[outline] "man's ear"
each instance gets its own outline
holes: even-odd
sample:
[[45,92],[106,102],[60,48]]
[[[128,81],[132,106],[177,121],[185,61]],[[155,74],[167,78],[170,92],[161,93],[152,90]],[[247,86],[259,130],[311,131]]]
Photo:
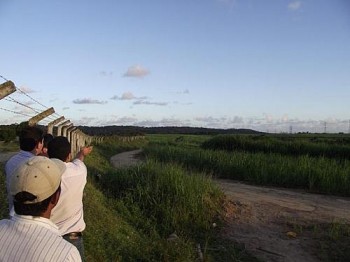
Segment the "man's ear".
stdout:
[[65,162],[70,162],[72,158],[72,154],[70,152],[69,155],[67,157]]
[[60,189],[56,191],[51,198],[50,203],[54,205],[55,207],[56,205],[57,204],[60,197],[61,190]]
[[36,145],[34,150],[33,151],[35,150],[37,154],[40,154],[42,151],[43,145],[43,141],[39,141]]

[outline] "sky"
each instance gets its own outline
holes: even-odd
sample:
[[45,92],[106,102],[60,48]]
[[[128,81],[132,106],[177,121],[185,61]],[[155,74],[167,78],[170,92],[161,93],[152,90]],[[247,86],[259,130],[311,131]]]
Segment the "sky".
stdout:
[[15,84],[18,90],[0,101],[0,124],[19,123],[50,107],[56,112],[39,123],[46,124],[62,115],[76,125],[104,126],[109,125],[160,126],[184,126],[218,128],[247,128],[265,132],[280,133],[311,132],[321,133],[350,132],[350,0],[161,0],[74,0],[49,1],[45,0],[0,0],[0,84],[11,79]]

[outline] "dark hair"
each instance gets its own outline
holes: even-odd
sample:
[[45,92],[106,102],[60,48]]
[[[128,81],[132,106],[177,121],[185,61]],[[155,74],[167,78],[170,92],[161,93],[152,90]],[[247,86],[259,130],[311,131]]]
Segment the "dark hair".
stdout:
[[52,134],[47,133],[47,135],[46,133],[43,137],[43,147],[47,148],[48,147],[48,143],[54,139],[52,138],[54,138]]
[[26,151],[31,151],[36,147],[38,143],[42,142],[43,136],[43,130],[40,129],[40,128],[33,126],[27,126],[20,131],[19,139],[20,145],[20,149]]
[[54,138],[50,141],[48,145],[48,156],[51,158],[56,158],[61,160],[65,162],[68,156],[71,151],[71,146],[67,138],[62,136],[59,136]]
[[55,192],[51,196],[46,199],[42,201],[37,203],[29,204],[23,203],[26,201],[32,201],[37,198],[36,196],[30,193],[25,191],[17,193],[13,198],[14,209],[16,214],[20,215],[41,216],[47,209],[52,198],[54,194],[61,190],[61,189],[60,185]]

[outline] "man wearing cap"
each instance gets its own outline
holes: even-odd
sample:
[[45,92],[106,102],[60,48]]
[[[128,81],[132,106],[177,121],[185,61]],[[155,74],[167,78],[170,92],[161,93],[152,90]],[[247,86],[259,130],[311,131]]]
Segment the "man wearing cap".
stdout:
[[83,193],[87,180],[87,169],[84,163],[84,157],[92,152],[92,147],[84,147],[80,150],[75,159],[71,162],[71,146],[67,138],[62,136],[56,136],[48,145],[48,154],[50,158],[56,158],[65,162],[66,170],[63,174],[61,188],[62,186],[61,196],[57,205],[53,210],[51,220],[57,225],[62,236],[65,239],[77,247],[84,261],[84,249],[82,233],[86,225],[83,216]]
[[21,130],[19,137],[20,147],[20,151],[15,155],[10,158],[7,162],[5,166],[6,181],[6,185],[8,196],[9,212],[10,216],[14,216],[13,202],[11,194],[9,192],[9,182],[11,177],[11,173],[23,162],[36,155],[40,154],[42,150],[43,144],[43,132],[40,128],[33,126],[27,126]]
[[65,170],[65,166],[59,159],[51,159],[41,156],[34,156],[20,164],[18,168],[13,171],[9,183],[9,191],[13,198],[15,213],[11,219],[4,219],[0,221],[0,261],[24,261],[28,262],[47,261],[82,261],[78,251],[74,246],[63,239],[60,235],[57,226],[49,219],[51,215],[51,211],[56,205],[60,196],[60,190],[61,176]]

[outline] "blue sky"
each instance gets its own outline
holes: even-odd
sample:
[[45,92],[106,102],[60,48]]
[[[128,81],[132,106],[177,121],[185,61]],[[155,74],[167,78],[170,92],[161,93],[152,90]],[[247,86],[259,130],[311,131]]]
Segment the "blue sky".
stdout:
[[[304,131],[315,132],[349,132],[350,124],[349,102],[350,98],[350,2],[346,0],[183,0],[176,1],[162,0],[137,1],[131,0],[70,1],[23,0],[0,0],[0,75],[13,81],[17,87],[42,104],[38,104],[18,91],[11,95],[12,99],[41,111],[46,109],[41,106],[54,107],[56,114],[43,120],[42,125],[59,116],[64,116],[76,125],[194,126],[220,128],[251,128],[256,130],[274,132]],[[34,111],[7,99],[0,100],[0,119],[3,124],[16,123],[27,120],[29,115],[36,115]]]

